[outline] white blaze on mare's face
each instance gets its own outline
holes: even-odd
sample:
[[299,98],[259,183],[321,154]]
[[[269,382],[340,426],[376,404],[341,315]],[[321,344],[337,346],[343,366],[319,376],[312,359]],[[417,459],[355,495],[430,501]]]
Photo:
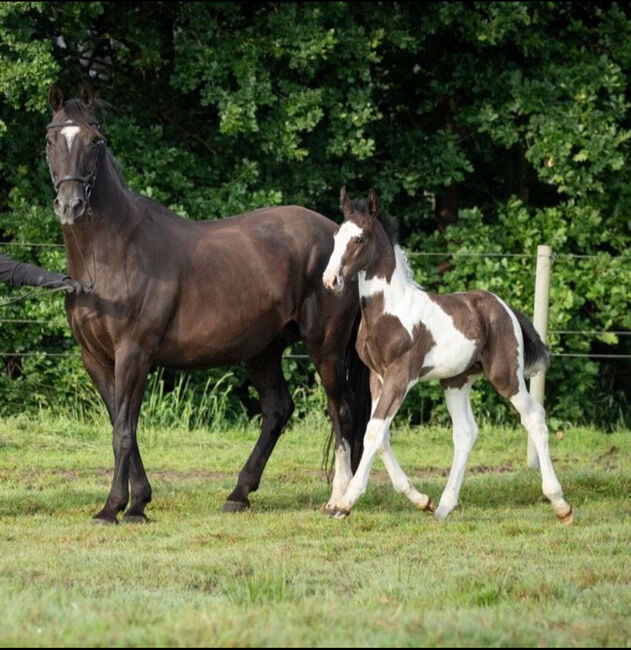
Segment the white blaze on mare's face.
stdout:
[[363,232],[361,228],[352,222],[348,221],[341,226],[334,238],[334,249],[328,264],[327,269],[337,274],[340,272],[341,261],[351,239],[358,236]]
[[69,151],[71,150],[73,141],[76,136],[80,131],[80,127],[76,126],[66,126],[61,129],[61,134],[65,137]]

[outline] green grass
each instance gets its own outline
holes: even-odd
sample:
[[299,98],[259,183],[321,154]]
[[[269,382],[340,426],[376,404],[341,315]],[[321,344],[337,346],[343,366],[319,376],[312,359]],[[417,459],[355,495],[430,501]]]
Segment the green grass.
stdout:
[[[415,509],[391,488],[380,459],[376,461],[368,490],[347,520],[331,520],[321,512],[329,493],[321,468],[322,447],[329,428],[324,420],[298,424],[281,437],[248,513],[227,516],[219,511],[256,439],[256,428],[228,430],[142,429],[140,445],[154,492],[149,525],[96,526],[90,520],[107,497],[113,464],[109,427],[44,417],[0,421],[0,646],[312,646],[580,646],[631,646],[631,433],[623,431],[608,435],[590,429],[569,429],[561,439],[551,435],[551,452],[557,473],[576,515],[573,526],[560,525],[541,493],[539,474],[525,468],[525,436],[521,430],[482,428],[462,490],[460,505],[444,525]],[[400,428],[393,433],[393,450],[417,487],[439,499],[451,460],[451,435],[449,430]]]

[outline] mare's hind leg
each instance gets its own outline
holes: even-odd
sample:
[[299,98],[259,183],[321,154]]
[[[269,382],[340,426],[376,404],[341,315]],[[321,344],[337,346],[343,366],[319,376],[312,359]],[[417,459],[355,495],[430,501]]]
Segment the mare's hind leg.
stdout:
[[262,429],[255,447],[239,475],[237,485],[228,498],[223,508],[223,512],[239,512],[247,509],[251,506],[248,497],[249,493],[257,490],[264,469],[282,431],[294,410],[294,404],[289,393],[281,367],[281,358],[285,345],[284,341],[277,339],[261,353],[246,362],[248,374],[259,394],[262,414]]
[[521,416],[521,421],[525,428],[537,451],[542,478],[542,491],[551,503],[556,514],[563,523],[571,523],[573,519],[571,506],[564,500],[561,486],[554,471],[549,453],[548,440],[548,431],[545,421],[545,413],[543,407],[529,395],[523,380],[521,378],[519,392],[509,398],[511,402]]
[[[131,497],[131,504],[124,517],[124,522],[143,522],[147,521],[144,511],[145,505],[151,501],[152,493],[151,487],[144,468],[137,443],[136,443],[130,454],[130,465],[129,478]],[[107,409],[112,426],[114,422],[114,369],[111,363],[103,362],[94,357],[86,350],[82,350],[82,361],[85,368],[92,379]]]
[[448,410],[452,421],[454,453],[452,464],[446,486],[441,496],[440,502],[435,514],[438,519],[443,520],[450,514],[457,505],[468,459],[478,434],[478,428],[471,409],[470,398],[471,386],[477,377],[473,376],[465,379],[464,385],[460,387],[450,387],[448,383],[442,382]]
[[335,447],[335,464],[331,496],[324,509],[330,513],[338,500],[343,496],[352,478],[352,469],[351,464],[353,435],[354,430],[352,402],[354,398],[346,378],[345,358],[351,323],[349,319],[336,321],[332,318],[327,321],[324,333],[317,329],[318,336],[314,336],[314,332],[305,327],[301,331],[305,344],[316,367],[327,398],[327,409],[332,425],[332,431]]

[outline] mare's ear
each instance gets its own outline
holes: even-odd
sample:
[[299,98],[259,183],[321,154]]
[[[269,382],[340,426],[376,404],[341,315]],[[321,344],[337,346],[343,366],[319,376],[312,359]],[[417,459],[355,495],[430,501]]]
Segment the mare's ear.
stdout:
[[377,195],[373,189],[371,188],[368,195],[368,207],[369,213],[372,218],[376,218],[378,214],[378,199]]
[[95,101],[95,97],[94,92],[90,83],[86,81],[84,81],[81,86],[80,91],[80,98],[85,107],[91,110],[94,108]]
[[56,81],[49,87],[48,98],[49,104],[53,112],[57,112],[64,104],[64,93],[60,85]]
[[340,197],[340,206],[345,218],[348,219],[352,213],[352,205],[351,201],[346,192],[345,186],[341,188]]

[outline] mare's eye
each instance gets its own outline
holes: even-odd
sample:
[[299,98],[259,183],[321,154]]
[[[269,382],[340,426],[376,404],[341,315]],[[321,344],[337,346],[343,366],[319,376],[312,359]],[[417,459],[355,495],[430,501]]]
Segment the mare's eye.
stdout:
[[46,137],[45,143],[46,145],[46,147],[48,147],[52,146],[52,141],[50,137]]
[[102,142],[102,140],[100,136],[94,136],[91,141],[92,145],[96,145]]
[[364,243],[365,243],[365,238],[363,235],[359,235],[354,238],[355,243],[360,245]]

